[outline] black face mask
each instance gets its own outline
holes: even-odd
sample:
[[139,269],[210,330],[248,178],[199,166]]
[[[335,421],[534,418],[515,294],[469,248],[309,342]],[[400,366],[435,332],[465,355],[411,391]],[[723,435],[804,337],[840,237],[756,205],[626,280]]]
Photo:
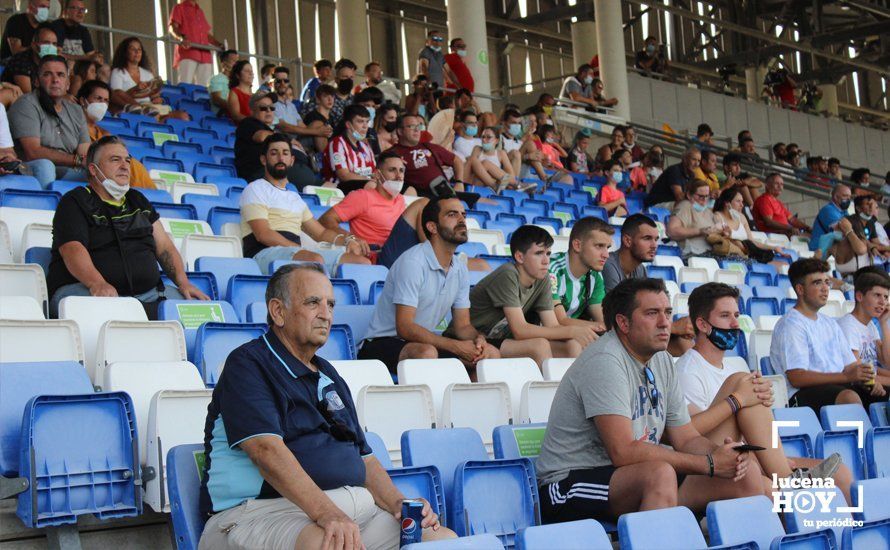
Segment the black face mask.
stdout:
[[346,95],[350,93],[353,88],[353,79],[343,79],[338,81],[338,92],[342,95]]
[[396,131],[398,126],[398,121],[388,121],[383,124],[383,126],[386,131],[391,133]]

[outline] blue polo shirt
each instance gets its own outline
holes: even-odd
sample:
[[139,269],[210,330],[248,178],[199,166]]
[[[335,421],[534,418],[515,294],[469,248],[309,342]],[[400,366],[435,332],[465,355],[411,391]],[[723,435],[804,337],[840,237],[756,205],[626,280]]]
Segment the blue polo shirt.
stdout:
[[809,243],[809,249],[815,251],[819,246],[819,241],[821,236],[834,230],[830,227],[836,223],[847,214],[843,211],[833,202],[828,202],[819,212],[813,226],[812,236]]
[[466,309],[470,308],[469,293],[469,277],[467,265],[457,255],[453,256],[448,272],[441,266],[429,241],[414,246],[406,251],[395,261],[387,275],[382,294],[378,298],[373,316],[366,334],[366,339],[397,336],[395,305],[403,305],[416,308],[414,322],[430,331],[434,331],[451,309]]
[[227,358],[224,369],[213,392],[205,427],[205,462],[200,505],[202,515],[219,512],[238,505],[248,499],[277,498],[281,496],[261,475],[259,470],[239,445],[250,438],[265,435],[280,437],[312,480],[323,490],[347,486],[363,486],[365,482],[365,466],[362,457],[372,454],[359,424],[348,387],[330,363],[316,355],[312,361],[318,371],[314,372],[293,356],[270,329],[266,334],[235,349]]

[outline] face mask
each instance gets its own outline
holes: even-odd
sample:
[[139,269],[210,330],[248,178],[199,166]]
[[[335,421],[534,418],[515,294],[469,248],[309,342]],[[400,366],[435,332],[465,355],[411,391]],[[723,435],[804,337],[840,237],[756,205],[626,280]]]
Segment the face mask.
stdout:
[[838,205],[841,210],[846,211],[849,207],[851,203],[851,200],[847,200],[843,201]]
[[621,183],[623,180],[623,173],[619,171],[614,171],[610,173],[612,181],[616,183]]
[[101,183],[103,187],[115,201],[120,201],[130,188],[129,182],[123,186],[119,185],[113,180],[105,176],[96,164],[93,165],[96,166],[97,170],[103,178]]
[[426,117],[426,106],[421,104],[418,108],[418,115],[423,118],[425,119]]
[[870,221],[872,218],[873,217],[868,214],[864,213],[860,213],[859,215],[862,220],[866,222]]
[[404,183],[402,180],[386,180],[382,183],[384,188],[390,195],[395,196],[401,193]]
[[488,152],[492,151],[495,147],[495,143],[485,142],[484,141],[481,145],[483,151]]
[[738,329],[721,329],[712,325],[712,330],[707,336],[709,341],[722,351],[727,351],[735,348],[738,342],[740,330]]
[[86,112],[89,118],[95,122],[98,122],[102,120],[107,112],[108,104],[99,102],[89,104],[86,108]]
[[707,209],[707,204],[701,204],[693,201],[692,206],[694,210],[695,211],[700,213],[706,211]]
[[355,130],[352,130],[351,133],[352,138],[356,141],[359,141],[365,138],[365,135],[360,133]]
[[543,106],[543,112],[548,116],[552,116],[553,106]]
[[509,133],[514,137],[520,137],[522,134],[522,128],[521,124],[517,123],[514,123],[509,125]]
[[465,132],[468,136],[473,137],[477,135],[478,129],[476,126],[467,126],[465,130]]
[[646,52],[651,55],[651,54],[655,52],[655,46],[653,45],[647,45],[646,48]]
[[375,117],[376,113],[376,109],[373,107],[366,107],[369,113],[369,124],[373,124]]
[[390,121],[383,124],[383,128],[388,132],[393,132],[397,130],[398,126],[398,121]]
[[657,179],[662,173],[662,170],[657,167],[651,167],[648,172],[650,176]]
[[49,9],[46,7],[39,7],[34,15],[36,21],[40,23],[47,21],[49,17]]
[[38,54],[41,58],[48,55],[58,55],[58,50],[56,46],[51,44],[39,44],[39,50]]
[[271,127],[277,127],[280,121],[279,117],[275,116],[272,121],[271,123]]
[[345,95],[349,94],[353,87],[353,79],[343,79],[338,82],[337,88],[340,95]]
[[457,54],[461,57],[466,57],[467,53],[467,50],[463,49],[461,50],[457,50]]
[[588,76],[584,78],[584,82],[587,86],[588,85],[592,84],[593,80],[593,77],[589,76]]
[[435,52],[440,52],[442,48],[439,46],[431,46],[431,49]]

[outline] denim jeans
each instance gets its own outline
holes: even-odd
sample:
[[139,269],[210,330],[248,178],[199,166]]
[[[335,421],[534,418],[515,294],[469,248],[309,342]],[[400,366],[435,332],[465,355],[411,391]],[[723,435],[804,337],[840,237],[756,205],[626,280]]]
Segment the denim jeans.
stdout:
[[24,162],[24,165],[28,167],[32,176],[37,179],[43,189],[47,189],[50,183],[52,183],[56,178],[56,167],[49,159],[37,159],[36,160]]
[[[84,285],[78,282],[62,286],[57,289],[50,300],[50,318],[58,318],[58,313],[59,305],[62,299],[71,296],[91,296],[90,290]],[[157,301],[160,297],[158,290],[154,288],[144,293],[132,296],[141,302],[148,303]],[[167,285],[164,291],[164,295],[167,299],[176,300],[182,300],[184,298],[175,286]]]

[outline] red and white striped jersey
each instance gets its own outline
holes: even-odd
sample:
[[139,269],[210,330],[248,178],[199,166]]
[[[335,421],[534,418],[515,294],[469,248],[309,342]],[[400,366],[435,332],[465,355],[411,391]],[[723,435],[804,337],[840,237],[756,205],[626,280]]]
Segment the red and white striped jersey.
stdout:
[[345,169],[364,178],[370,179],[376,168],[376,164],[373,151],[366,141],[362,140],[354,147],[345,136],[338,136],[331,139],[324,156],[325,177],[336,181],[336,169]]

